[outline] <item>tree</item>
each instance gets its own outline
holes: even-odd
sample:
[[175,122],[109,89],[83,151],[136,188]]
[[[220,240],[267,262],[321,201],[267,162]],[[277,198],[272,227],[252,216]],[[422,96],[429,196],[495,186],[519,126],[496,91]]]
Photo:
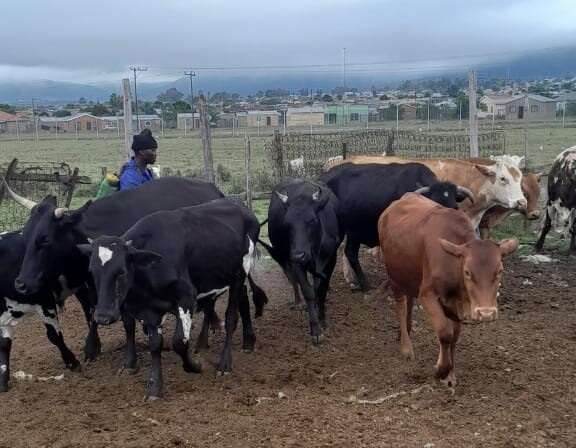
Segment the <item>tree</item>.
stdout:
[[109,98],[108,102],[109,108],[115,112],[121,109],[122,109],[123,105],[122,103],[123,101],[122,97],[116,94],[117,93],[112,93]]
[[99,103],[97,103],[86,108],[83,111],[87,112],[95,116],[104,116],[111,115],[111,113],[109,109],[103,104],[98,102]]
[[189,103],[184,101],[177,101],[172,104],[173,108],[176,113],[181,113],[190,112],[191,108]]
[[10,114],[14,114],[16,111],[14,107],[9,105],[10,104],[0,104],[0,111],[2,111]]
[[168,103],[173,104],[181,100],[184,96],[184,94],[176,89],[177,88],[170,88],[163,93],[162,93],[157,96],[157,100],[164,103]]
[[64,117],[71,116],[71,112],[70,111],[65,109],[61,109],[53,113],[53,116],[56,117]]
[[80,104],[86,104],[87,100],[86,102],[86,98],[82,97],[81,97],[78,102]]

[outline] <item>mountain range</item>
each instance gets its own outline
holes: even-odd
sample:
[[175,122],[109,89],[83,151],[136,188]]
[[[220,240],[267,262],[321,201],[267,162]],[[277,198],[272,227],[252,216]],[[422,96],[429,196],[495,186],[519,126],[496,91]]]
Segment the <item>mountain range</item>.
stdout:
[[[329,90],[342,84],[342,74],[328,73],[291,73],[279,74],[275,72],[239,75],[225,75],[206,72],[195,78],[195,91],[211,92],[224,91],[248,94],[263,90],[281,88],[295,91],[302,88]],[[504,78],[521,81],[554,77],[568,77],[576,74],[576,47],[566,47],[558,49],[535,52],[497,62],[486,62],[475,67],[479,73],[479,79]],[[29,104],[33,98],[43,103],[59,103],[76,101],[81,97],[95,101],[105,101],[112,92],[120,93],[120,83],[83,84],[50,80],[39,80],[30,82],[0,82],[0,101],[15,104]],[[459,77],[465,76],[466,68],[455,68],[441,73],[437,72],[431,73],[413,71],[407,73],[349,73],[347,77],[348,84],[359,88],[380,87],[384,85],[393,85],[403,80],[442,76]],[[158,94],[172,87],[184,92],[189,93],[189,79],[184,77],[171,82],[146,83],[142,82],[138,84],[138,94],[141,99],[154,100]]]

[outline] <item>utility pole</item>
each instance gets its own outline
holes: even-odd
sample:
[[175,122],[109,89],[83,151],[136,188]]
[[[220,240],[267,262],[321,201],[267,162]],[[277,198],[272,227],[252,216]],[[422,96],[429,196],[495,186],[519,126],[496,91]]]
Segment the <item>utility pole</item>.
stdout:
[[346,90],[346,50],[345,46],[342,50],[343,56],[343,86]]
[[478,138],[478,120],[476,108],[476,74],[474,70],[470,70],[468,75],[469,79],[469,85],[468,89],[469,103],[470,145],[470,157],[479,157]]
[[32,98],[32,110],[34,126],[35,138],[36,142],[38,142],[39,141],[38,124],[36,117],[35,100],[35,98]]
[[194,116],[194,96],[193,83],[193,79],[196,75],[195,71],[192,70],[184,72],[185,76],[188,76],[190,80],[190,102],[192,117],[192,128],[193,130],[195,126],[194,121],[195,117]]
[[215,180],[213,164],[213,160],[211,142],[210,122],[209,121],[208,109],[205,97],[200,94],[199,101],[200,127],[202,136],[204,167],[204,173],[208,182],[214,182]]
[[430,131],[430,102],[431,98],[428,98],[427,107],[427,130]]
[[[124,148],[120,151],[121,159],[124,160],[129,160],[132,154],[131,151],[131,146],[133,134],[132,104],[131,97],[130,80],[126,78],[122,80],[123,104],[124,128]],[[120,122],[118,122],[118,127],[120,126]]]
[[137,125],[136,127],[138,132],[140,131],[139,110],[138,104],[137,87],[137,77],[136,73],[139,72],[147,71],[148,67],[138,66],[130,66],[129,69],[133,71],[134,85],[135,108],[136,110]]

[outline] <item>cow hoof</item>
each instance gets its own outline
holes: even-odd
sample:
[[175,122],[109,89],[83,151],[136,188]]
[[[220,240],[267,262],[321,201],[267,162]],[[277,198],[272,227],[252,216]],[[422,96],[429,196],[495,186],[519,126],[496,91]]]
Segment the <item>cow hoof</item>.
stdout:
[[291,305],[290,303],[289,309],[295,311],[303,311],[306,309],[306,305],[303,303],[292,303]]
[[138,371],[139,370],[138,367],[126,367],[124,366],[120,368],[117,373],[119,376],[126,375],[135,375]]
[[321,334],[316,336],[311,336],[312,343],[315,347],[316,346],[320,345],[323,339],[324,339],[324,336],[325,335]]
[[361,287],[356,283],[350,283],[349,286],[352,291],[360,291],[361,289]]
[[150,396],[146,396],[145,401],[151,403],[162,399],[162,397],[161,396],[153,395],[148,395]]
[[79,361],[75,359],[73,362],[66,364],[66,368],[71,371],[76,372],[80,372],[82,371],[82,367]]
[[456,385],[456,378],[454,373],[452,370],[445,378],[441,379],[440,380],[441,383],[451,389],[452,393],[453,394],[454,394]]
[[217,371],[217,376],[221,377],[223,376],[227,376],[231,374],[231,370],[228,370],[220,369],[218,370]]
[[246,353],[250,353],[254,351],[255,343],[256,339],[255,336],[250,336],[246,338],[246,339],[243,343],[242,350]]
[[190,360],[189,363],[184,365],[183,367],[185,372],[198,374],[202,372],[202,367],[201,363],[194,361]]
[[8,384],[0,384],[0,393],[8,392],[9,389]]

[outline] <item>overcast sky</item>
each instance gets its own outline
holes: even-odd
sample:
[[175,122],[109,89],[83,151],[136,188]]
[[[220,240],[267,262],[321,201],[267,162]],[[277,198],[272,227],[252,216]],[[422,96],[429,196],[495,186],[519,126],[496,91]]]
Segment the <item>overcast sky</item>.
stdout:
[[[509,57],[513,53],[576,44],[576,8],[573,0],[298,0],[281,1],[261,0],[101,0],[94,2],[71,0],[19,0],[6,2],[0,8],[0,80],[52,79],[62,81],[93,82],[116,80],[127,73],[128,65],[139,64],[151,67],[140,79],[151,82],[180,77],[184,67],[271,66],[275,65],[342,64],[342,48],[346,47],[349,70],[406,70],[467,64],[476,55]],[[395,65],[380,66],[376,65],[359,66],[355,64],[387,61],[402,62]],[[338,67],[316,67],[297,70],[338,71]],[[248,75],[262,74],[262,71],[244,71]]]

